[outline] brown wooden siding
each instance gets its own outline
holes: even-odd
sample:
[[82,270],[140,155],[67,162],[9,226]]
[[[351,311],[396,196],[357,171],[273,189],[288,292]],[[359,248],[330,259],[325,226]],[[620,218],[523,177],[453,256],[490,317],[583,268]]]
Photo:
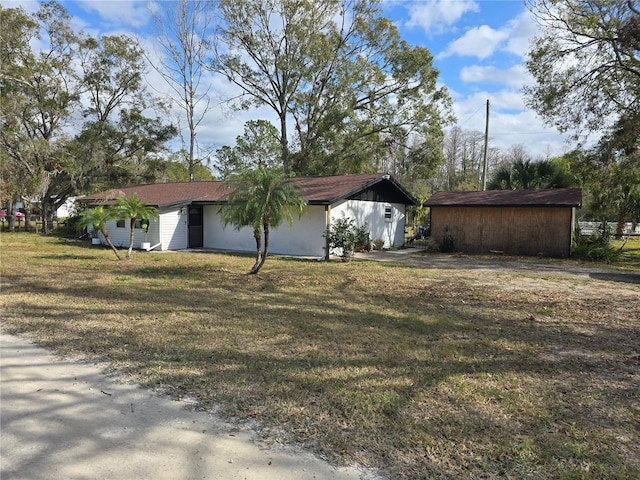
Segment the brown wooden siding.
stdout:
[[433,206],[431,210],[431,235],[438,243],[442,243],[447,230],[452,237],[454,251],[469,253],[488,253],[492,251],[499,251],[508,254],[534,256],[541,255],[555,257],[568,257],[571,252],[571,240],[573,228],[573,209],[567,207],[447,207]]

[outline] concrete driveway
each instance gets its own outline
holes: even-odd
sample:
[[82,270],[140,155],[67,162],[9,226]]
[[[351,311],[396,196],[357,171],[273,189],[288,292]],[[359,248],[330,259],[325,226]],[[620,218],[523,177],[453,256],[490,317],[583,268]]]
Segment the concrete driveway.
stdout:
[[45,350],[25,340],[0,332],[0,476],[2,480],[17,479],[94,479],[107,480],[155,479],[200,479],[295,480],[318,479],[355,480],[375,477],[357,468],[336,468],[302,450],[277,444],[268,445],[247,428],[242,429],[224,422],[208,413],[190,411],[185,403],[177,402],[106,375],[95,365],[55,357]]

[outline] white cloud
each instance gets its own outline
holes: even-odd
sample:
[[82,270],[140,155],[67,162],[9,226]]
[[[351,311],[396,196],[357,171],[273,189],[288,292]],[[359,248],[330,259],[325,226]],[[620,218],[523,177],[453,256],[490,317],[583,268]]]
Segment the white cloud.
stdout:
[[487,58],[494,54],[503,42],[508,39],[509,35],[507,31],[494,29],[487,25],[483,25],[468,30],[463,36],[450,43],[444,52],[440,53],[437,58],[445,58],[451,56],[472,56],[481,59]]
[[515,54],[521,57],[525,57],[527,55],[530,48],[530,40],[539,32],[533,16],[527,9],[524,12],[510,21],[505,27],[509,32],[509,38],[505,47],[505,51]]
[[28,13],[32,13],[36,12],[39,8],[40,4],[37,0],[1,0],[0,5],[4,8],[22,8]]
[[460,37],[448,44],[447,48],[437,56],[443,58],[451,56],[470,56],[484,59],[500,51],[516,55],[524,59],[530,49],[530,42],[537,32],[537,28],[533,17],[530,11],[526,10],[501,27],[496,29],[487,25],[483,25],[469,29]]
[[505,85],[514,88],[520,89],[526,84],[530,77],[524,65],[518,64],[505,69],[503,69],[493,66],[472,65],[463,67],[460,72],[460,79],[465,83],[479,83]]
[[559,156],[573,148],[556,129],[546,127],[533,111],[524,109],[522,97],[519,93],[507,89],[492,92],[483,91],[464,96],[458,94],[454,106],[454,110],[458,120],[458,125],[465,130],[472,130],[484,132],[486,124],[486,103],[488,98],[490,104],[489,127],[489,145],[504,150],[515,144],[523,144],[533,158],[545,157],[548,155]]
[[479,6],[475,0],[427,0],[414,3],[409,8],[410,19],[406,22],[406,27],[417,27],[421,28],[427,33],[440,33],[458,21],[466,12],[479,12]]
[[98,0],[100,1],[78,2],[77,5],[88,13],[97,13],[102,20],[122,28],[130,27],[137,28],[144,26],[150,21],[150,12],[146,2],[142,2],[138,0],[121,0],[117,1],[109,0]]

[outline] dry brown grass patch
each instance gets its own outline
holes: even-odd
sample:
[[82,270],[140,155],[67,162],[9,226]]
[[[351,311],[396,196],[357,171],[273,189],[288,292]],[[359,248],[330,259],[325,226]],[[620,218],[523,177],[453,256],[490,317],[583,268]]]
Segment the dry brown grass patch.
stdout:
[[640,286],[550,273],[473,270],[465,268],[432,268],[427,260],[421,267],[371,262],[336,263],[270,258],[259,276],[246,275],[251,257],[208,253],[136,253],[130,262],[116,262],[109,251],[51,238],[20,234],[2,236],[2,295],[3,329],[31,337],[63,354],[95,358],[144,385],[176,395],[198,398],[200,408],[215,409],[225,417],[251,421],[266,434],[297,442],[338,462],[357,462],[378,467],[393,478],[628,478],[640,476],[640,407],[639,402]]

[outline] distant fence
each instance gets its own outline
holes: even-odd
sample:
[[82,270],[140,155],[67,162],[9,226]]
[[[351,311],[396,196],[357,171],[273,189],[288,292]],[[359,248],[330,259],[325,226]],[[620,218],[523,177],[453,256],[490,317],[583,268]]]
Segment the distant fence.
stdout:
[[[30,231],[34,231],[38,233],[42,232],[43,228],[43,223],[41,219],[32,218],[30,224]],[[49,225],[51,229],[58,229],[67,227],[67,219],[63,218],[59,219],[53,220],[53,223]],[[16,219],[14,225],[15,231],[26,231],[26,222],[24,218],[20,219]],[[9,221],[5,218],[0,219],[0,232],[9,232]]]
[[[598,233],[599,228],[602,226],[602,222],[578,222],[581,234],[586,235],[592,235]],[[631,222],[626,222],[623,232],[624,235],[640,235],[640,224],[635,225]],[[607,226],[612,234],[615,234],[617,230],[617,222],[607,222]]]

